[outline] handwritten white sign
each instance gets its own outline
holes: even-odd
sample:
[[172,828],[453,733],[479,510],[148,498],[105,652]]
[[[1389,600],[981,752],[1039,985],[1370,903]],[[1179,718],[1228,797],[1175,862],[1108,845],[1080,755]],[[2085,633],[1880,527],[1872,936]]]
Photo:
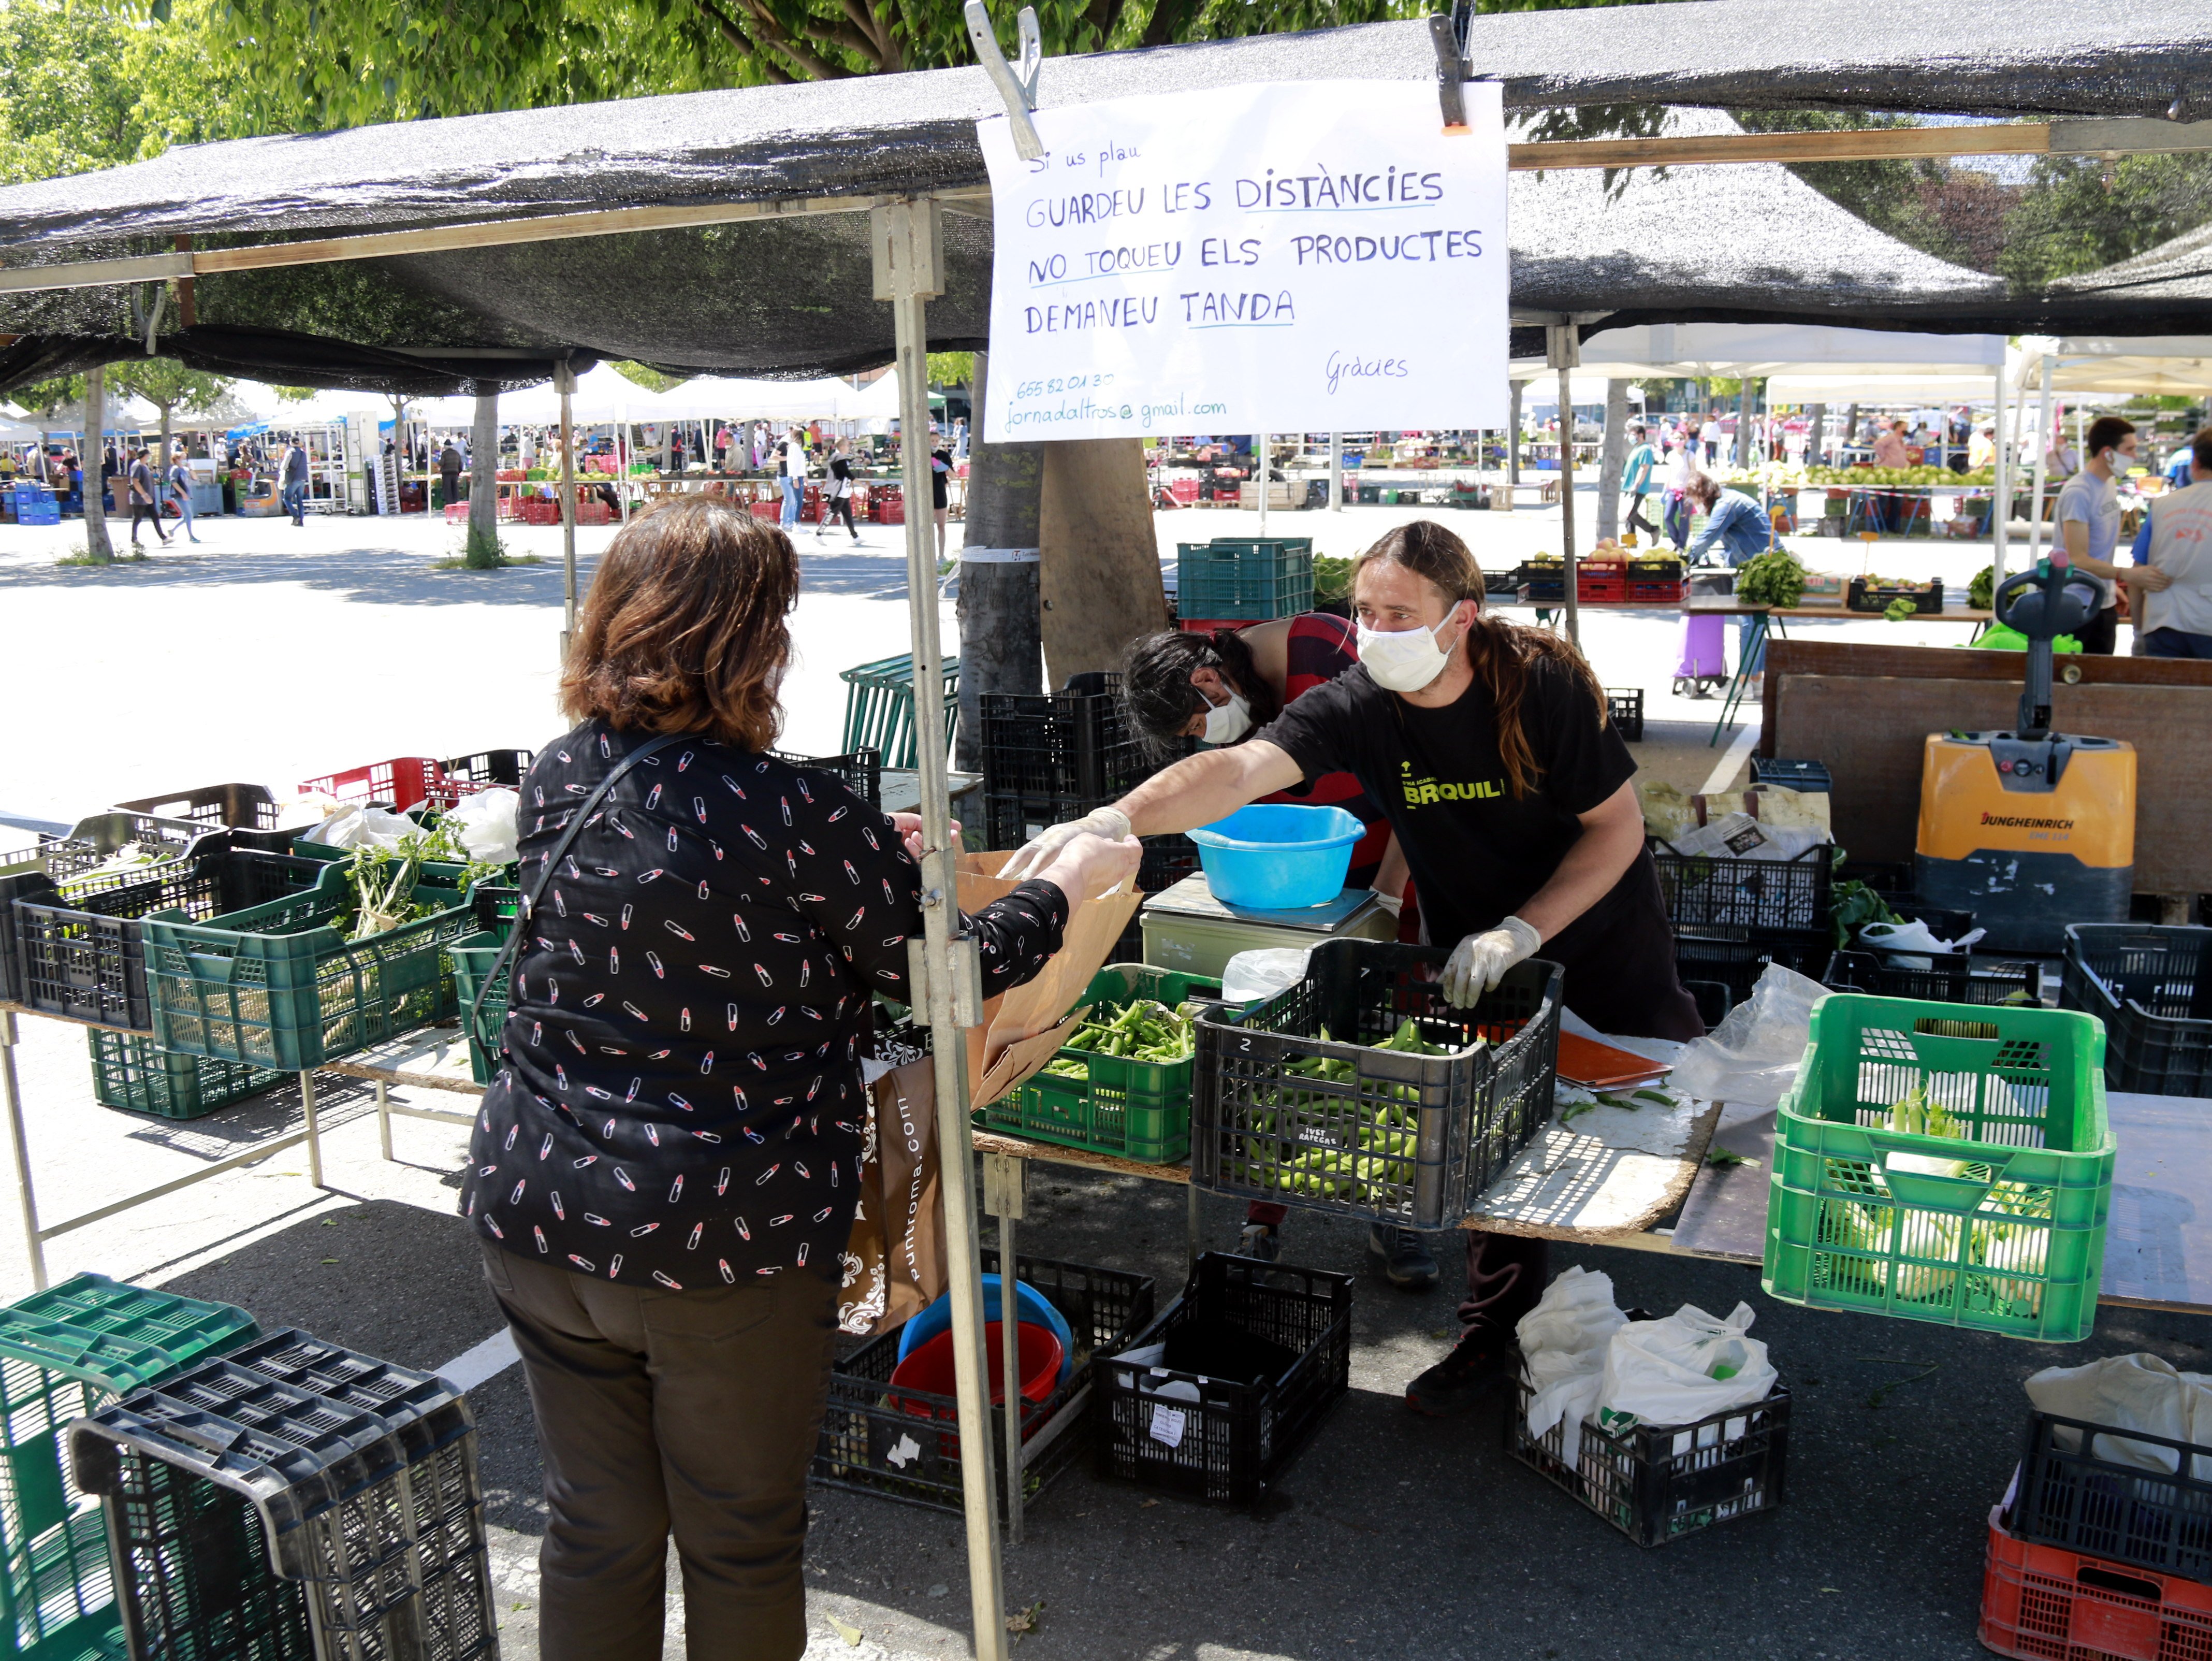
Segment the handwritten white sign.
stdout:
[[977,124],[994,194],[994,263],[986,432],[1004,441],[1280,430],[1428,429],[1504,425],[1507,409],[1508,264],[1505,154],[1500,88],[1493,82],[1465,87],[1469,129],[1447,135],[1431,83],[1356,81],[1264,85],[1138,97],[1036,113],[1048,155],[1031,163],[1017,157],[1004,117]]

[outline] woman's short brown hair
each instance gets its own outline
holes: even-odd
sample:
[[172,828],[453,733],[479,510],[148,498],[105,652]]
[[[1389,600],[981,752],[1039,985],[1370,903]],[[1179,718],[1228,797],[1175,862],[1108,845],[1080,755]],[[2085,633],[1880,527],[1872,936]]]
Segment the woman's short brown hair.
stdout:
[[786,618],[797,601],[798,570],[795,551],[782,531],[718,498],[700,496],[670,499],[643,514],[615,538],[593,578],[560,680],[562,709],[574,721],[602,718],[616,730],[655,734],[693,733],[759,751],[772,745],[781,724],[777,690],[791,650]]

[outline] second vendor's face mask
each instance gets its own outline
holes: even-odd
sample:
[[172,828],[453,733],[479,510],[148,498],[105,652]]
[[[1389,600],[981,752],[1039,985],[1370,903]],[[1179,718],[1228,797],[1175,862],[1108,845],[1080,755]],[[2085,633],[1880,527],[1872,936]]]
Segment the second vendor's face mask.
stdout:
[[1390,632],[1376,631],[1362,622],[1357,625],[1358,658],[1377,685],[1399,693],[1419,691],[1434,681],[1442,672],[1449,659],[1449,649],[1437,645],[1436,636],[1449,618],[1436,624]]
[[1239,693],[1230,691],[1222,704],[1209,704],[1206,709],[1203,740],[1208,745],[1229,745],[1243,737],[1253,725],[1248,701]]

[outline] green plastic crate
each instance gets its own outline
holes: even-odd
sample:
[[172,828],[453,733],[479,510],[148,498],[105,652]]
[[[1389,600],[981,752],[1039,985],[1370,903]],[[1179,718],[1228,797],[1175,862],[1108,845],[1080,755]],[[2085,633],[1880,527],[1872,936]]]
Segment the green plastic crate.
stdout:
[[94,1097],[102,1106],[177,1120],[195,1119],[281,1084],[287,1075],[273,1069],[167,1051],[143,1035],[91,1030],[87,1033]]
[[168,1050],[289,1071],[306,1069],[454,1014],[455,1002],[450,944],[477,927],[453,867],[424,866],[413,897],[439,906],[432,914],[362,941],[349,943],[330,923],[352,900],[344,867],[333,864],[310,891],[195,925],[173,910],[144,919],[146,966],[156,1039]]
[[[1011,1095],[976,1110],[976,1123],[1040,1141],[1113,1154],[1142,1164],[1174,1163],[1188,1158],[1192,1058],[1170,1063],[1146,1062],[1063,1048],[1054,1056],[1085,1065],[1087,1075],[1082,1079],[1038,1073]],[[1095,975],[1080,1001],[1091,1005],[1093,1016],[1109,1015],[1140,998],[1174,1006],[1192,998],[1219,999],[1221,982],[1138,964],[1105,966]]]
[[[483,977],[490,971],[520,910],[519,889],[483,884],[475,890],[471,899],[482,928],[459,940],[451,946],[458,1007],[465,1025]],[[481,1013],[469,1034],[472,1077],[477,1083],[489,1084],[496,1074],[500,1037],[508,1009],[511,970],[500,974],[485,996]]]
[[[854,666],[839,673],[848,688],[842,748],[846,753],[870,748],[878,751],[883,767],[910,770],[917,765],[913,697],[914,666],[911,654]],[[960,664],[957,656],[942,659],[946,747],[951,747],[957,721]]]
[[63,1427],[128,1393],[259,1335],[252,1317],[242,1309],[139,1287],[87,1273],[0,1310],[0,1652],[32,1661],[80,1661],[122,1650],[111,1646],[119,1628],[104,1521],[98,1500],[78,1492],[62,1449]]
[[1313,562],[1311,538],[1267,539],[1218,538],[1206,544],[1178,543],[1176,609],[1182,617],[1227,620],[1266,620],[1308,611],[1313,605]]
[[[2086,1339],[2094,1322],[2116,1152],[2106,1116],[2101,1025],[2075,1012],[1973,1007],[1835,993],[1814,1007],[1807,1055],[1778,1113],[1762,1285],[1773,1298],[1812,1307],[1897,1316],[2051,1343]],[[1889,1131],[1889,1109],[1918,1086],[1968,1128],[1966,1140]]]

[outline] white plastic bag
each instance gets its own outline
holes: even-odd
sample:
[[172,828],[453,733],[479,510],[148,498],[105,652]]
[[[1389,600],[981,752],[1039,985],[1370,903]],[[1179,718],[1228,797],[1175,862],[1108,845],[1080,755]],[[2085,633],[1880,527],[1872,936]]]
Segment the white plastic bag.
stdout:
[[1771,1392],[1778,1378],[1764,1343],[1744,1336],[1755,1316],[1748,1304],[1739,1303],[1725,1322],[1686,1303],[1672,1316],[1655,1321],[1629,1323],[1614,1334],[1608,1347],[1599,1397],[1600,1423],[1610,1430],[1636,1421],[1662,1427],[1692,1424],[1730,1409],[1758,1403]]
[[[2161,1357],[2141,1353],[2106,1358],[2073,1368],[2050,1367],[2031,1376],[2023,1385],[2035,1407],[2045,1412],[2123,1429],[2138,1430],[2197,1445],[2212,1445],[2212,1377],[2178,1371]],[[2170,1449],[2118,1437],[2094,1438],[2093,1457],[2170,1475],[2175,1473],[2179,1457]],[[2061,1426],[2055,1430],[2061,1445],[2070,1450],[2079,1447],[2079,1433]],[[2212,1478],[2212,1457],[2191,1458],[2193,1476]]]
[[300,839],[348,850],[362,845],[395,849],[403,837],[418,833],[422,828],[407,815],[374,806],[350,806],[339,808]]
[[1234,954],[1223,970],[1223,998],[1232,1004],[1240,1004],[1270,997],[1298,983],[1305,976],[1310,952],[1304,948],[1253,949]]
[[1859,931],[1858,944],[1864,949],[1881,953],[1888,967],[1904,970],[1930,970],[1930,954],[1947,955],[1967,952],[1986,934],[1985,929],[1975,928],[1954,942],[1946,942],[1919,919],[1894,923],[1879,922],[1867,924]]
[[1811,1008],[1829,990],[1819,983],[1777,964],[1769,964],[1755,984],[1751,997],[1731,1010],[1712,1032],[1685,1045],[1674,1067],[1670,1081],[1674,1088],[1705,1100],[1759,1107],[1776,1106],[1790,1086],[1808,1043]]
[[1626,1317],[1616,1306],[1609,1275],[1576,1266],[1565,1270],[1552,1282],[1534,1310],[1517,1322],[1516,1331],[1532,1389],[1527,1422],[1529,1437],[1541,1439],[1555,1424],[1563,1424],[1561,1458],[1571,1469],[1577,1465],[1583,1422],[1596,1406],[1607,1348],[1614,1334],[1626,1324]]
[[502,865],[513,863],[517,857],[519,791],[507,787],[494,787],[461,798],[445,818],[471,858],[481,862]]

